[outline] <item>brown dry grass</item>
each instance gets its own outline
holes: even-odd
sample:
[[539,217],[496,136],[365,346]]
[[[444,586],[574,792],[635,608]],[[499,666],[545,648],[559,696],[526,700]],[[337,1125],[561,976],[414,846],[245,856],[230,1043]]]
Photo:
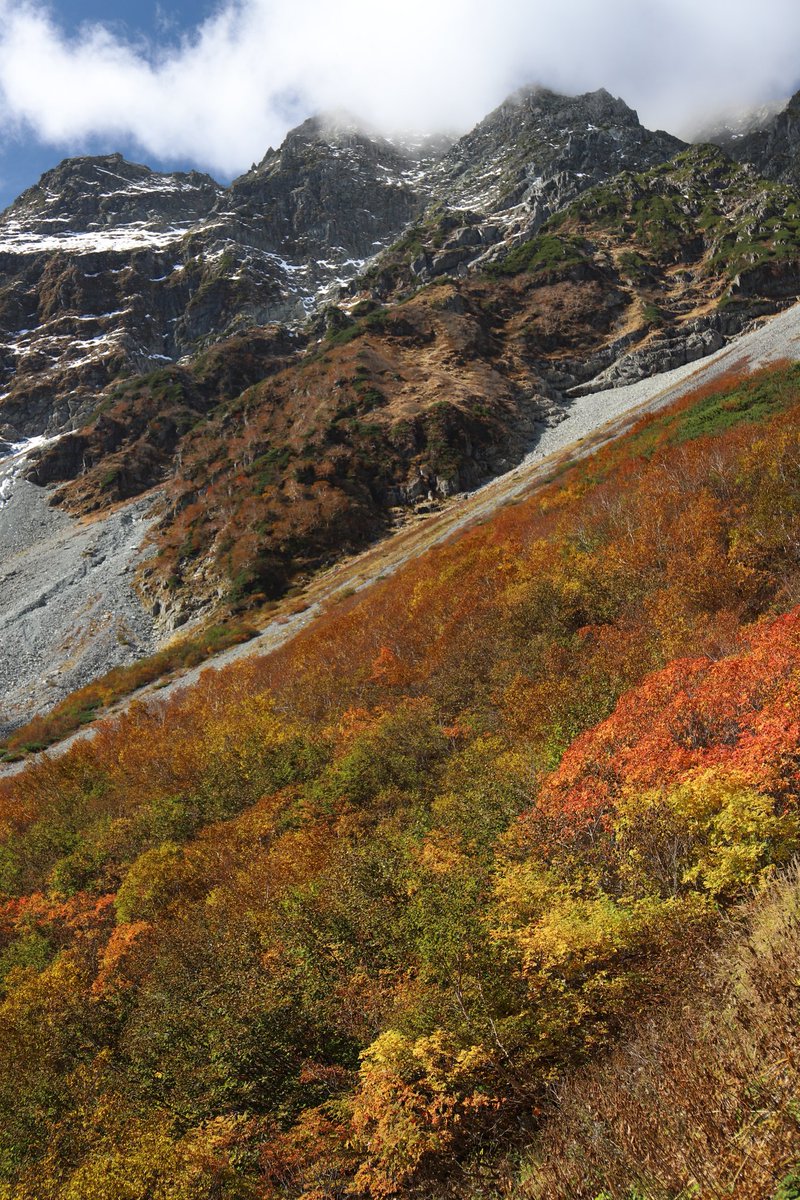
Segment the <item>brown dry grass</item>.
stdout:
[[751,902],[712,959],[698,964],[696,985],[670,1013],[654,1021],[600,1063],[578,1072],[556,1090],[553,1115],[546,1123],[514,1191],[519,1200],[726,1200],[772,1200],[781,1181],[800,1161],[800,1026],[797,1019],[800,982],[800,867],[796,866]]

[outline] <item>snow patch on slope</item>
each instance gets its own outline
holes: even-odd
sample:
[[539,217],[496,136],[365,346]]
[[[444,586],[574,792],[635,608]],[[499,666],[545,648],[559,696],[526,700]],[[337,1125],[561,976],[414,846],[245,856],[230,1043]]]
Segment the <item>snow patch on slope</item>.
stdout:
[[[0,443],[0,509],[4,508],[11,500],[15,485],[22,475],[28,459],[32,452],[58,441],[62,435],[57,435],[52,437],[37,436],[15,443]],[[8,448],[3,451],[3,446]]]
[[146,248],[163,248],[180,241],[191,228],[191,224],[171,226],[167,229],[157,228],[143,222],[111,228],[76,233],[68,232],[44,234],[27,229],[23,223],[10,219],[4,223],[3,235],[0,239],[0,254],[23,255],[50,253],[59,251],[69,254],[92,254],[110,252],[126,252]]

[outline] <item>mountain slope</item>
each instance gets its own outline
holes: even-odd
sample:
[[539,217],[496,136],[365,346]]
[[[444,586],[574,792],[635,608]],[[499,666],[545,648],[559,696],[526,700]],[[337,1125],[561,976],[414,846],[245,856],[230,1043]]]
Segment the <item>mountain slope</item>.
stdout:
[[[444,546],[318,623],[277,655],[217,677],[159,707],[137,709],[59,759],[42,763],[0,786],[3,824],[0,1037],[0,1172],[11,1197],[116,1196],[122,1178],[132,1195],[369,1197],[487,1193],[504,1178],[503,1151],[524,1145],[541,1119],[550,1085],[678,995],[730,910],[788,861],[797,845],[798,648],[797,366],[733,381],[660,413],[535,496]],[[772,1125],[760,1126],[760,1200],[788,1173]]]
[[464,271],[474,263],[493,257],[522,238],[531,236],[551,213],[558,211],[583,191],[623,170],[646,170],[685,149],[685,143],[662,131],[652,132],[642,127],[636,112],[604,90],[569,98],[539,87],[521,89],[457,142],[428,173],[429,205],[399,244],[377,258],[367,271],[367,279],[378,298],[385,299],[408,284]]
[[395,236],[421,203],[410,181],[420,172],[420,160],[383,140],[364,137],[350,126],[310,121],[288,136],[284,145],[226,190],[203,175],[161,175],[114,157],[67,160],[16,201],[0,218],[0,388],[0,433],[12,438],[60,432],[91,412],[97,392],[116,376],[152,369],[153,361],[171,361],[211,340],[267,321],[301,321],[319,293],[338,279],[351,277],[366,257]]
[[[414,512],[472,488],[521,459],[547,429],[568,414],[574,395],[693,361],[799,293],[797,197],[787,185],[769,184],[708,148],[685,151],[670,135],[645,131],[632,109],[602,91],[571,99],[530,88],[514,97],[453,146],[403,146],[360,132],[344,119],[307,122],[226,191],[204,176],[161,176],[117,158],[65,162],[6,212],[0,321],[6,321],[6,391],[0,404],[8,456],[0,485],[0,523],[13,520],[8,497],[17,477],[47,492],[27,491],[31,531],[40,500],[81,518],[106,521],[114,508],[158,488],[148,519],[157,554],[139,566],[135,623],[144,632],[129,645],[123,628],[111,658],[123,664],[186,624],[275,601],[299,581],[384,534]],[[81,612],[48,603],[38,615],[64,645]],[[6,602],[13,628],[25,599]],[[335,279],[344,280],[339,305],[329,303]],[[82,681],[65,658],[71,686]],[[45,445],[23,438],[47,432]],[[392,244],[360,270],[372,251]]]
[[[455,144],[431,173],[433,201],[426,217],[436,224],[434,237],[415,265],[415,274],[424,280],[470,263],[482,249],[496,241],[533,234],[544,221],[582,192],[624,170],[646,170],[685,149],[685,143],[662,131],[652,132],[642,126],[635,111],[603,89],[570,98],[539,87],[520,90]],[[433,244],[444,234],[440,249]]]
[[[742,372],[797,358],[800,353],[800,306],[796,306],[702,360],[629,386],[588,394],[575,400],[563,421],[545,431],[517,469],[502,474],[466,497],[416,519],[360,554],[343,560],[313,578],[298,597],[291,595],[269,612],[263,629],[257,633],[251,626],[247,643],[219,653],[220,627],[205,635],[203,631],[122,672],[114,671],[71,695],[46,716],[34,719],[6,740],[10,758],[40,746],[58,742],[94,713],[104,714],[114,703],[155,678],[159,698],[196,683],[205,666],[180,671],[172,682],[164,682],[164,672],[210,654],[207,665],[220,668],[240,659],[264,655],[286,644],[333,605],[388,576],[462,530],[480,524],[540,487],[570,464],[596,452],[645,415],[704,391],[712,394]],[[16,710],[16,724],[38,694],[38,662],[22,673],[17,692],[8,690],[7,713]],[[242,629],[235,622],[222,627],[229,643],[242,642]],[[10,680],[22,667],[18,658],[5,667]],[[22,763],[0,766],[0,773],[18,770]],[[5,643],[11,646],[18,640],[12,629]],[[71,675],[65,674],[60,683],[68,689]]]
[[[156,409],[176,427],[171,449],[180,446],[180,468],[168,485],[166,510],[159,523],[159,558],[145,569],[145,588],[163,611],[206,608],[226,596],[236,604],[278,598],[292,579],[383,532],[397,510],[465,491],[523,457],[547,426],[563,418],[575,394],[622,384],[708,355],[754,319],[800,293],[800,196],[786,185],[767,183],[712,148],[698,147],[642,174],[626,173],[594,188],[549,219],[539,232],[465,277],[438,282],[386,308],[366,300],[349,315],[335,309],[295,360],[276,357],[270,377],[227,399],[180,438],[181,414],[207,365],[203,357],[193,370],[170,371],[114,390],[96,422],[39,453],[27,477],[39,482],[65,482],[56,497],[75,512],[91,511],[159,482],[171,471],[162,428],[150,420]],[[220,362],[239,353],[236,345],[216,351]]]
[[[84,689],[0,748],[13,752],[64,731],[168,665],[193,663],[255,631],[203,623],[245,608],[271,624],[227,665],[122,704],[115,716],[0,778],[0,1195],[11,1200],[367,1200],[577,1196],[781,1200],[797,1186],[797,856],[800,851],[800,304],[800,195],[706,146],[681,150],[603,92],[568,101],[534,89],[505,106],[455,148],[400,148],[338,124],[308,123],[224,194],[203,177],[153,177],[146,169],[92,160],[64,167],[65,202],[82,210],[72,238],[151,238],[107,260],[156,330],[165,312],[140,290],[159,238],[181,254],[172,347],[159,371],[133,374],[72,388],[44,370],[30,428],[9,427],[0,468],[1,678],[16,705],[41,698],[50,671],[94,673],[93,652],[122,664],[188,621],[195,636]],[[69,289],[88,261],[58,248],[13,254],[7,292],[41,303],[52,275],[51,321],[84,316]],[[327,284],[379,241],[393,242],[330,303]],[[25,198],[12,221],[60,220],[47,190]],[[9,387],[8,414],[37,379],[32,358]],[[186,228],[171,207],[184,187],[195,210]],[[711,963],[724,934],[729,971],[714,983]],[[105,593],[137,614],[121,627]],[[639,1053],[659,1071],[643,1090]],[[107,312],[106,341],[124,314]]]
[[[66,160],[0,216],[0,432],[10,439],[60,432],[88,414],[96,391],[120,373],[145,371],[154,360],[172,360],[224,335],[271,321],[298,322],[429,208],[456,214],[463,253],[476,235],[471,203],[500,222],[486,238],[497,238],[512,228],[530,228],[576,192],[625,166],[642,169],[680,149],[678,140],[644,130],[632,110],[602,92],[570,99],[535,89],[517,95],[442,158],[446,145],[433,141],[405,145],[361,132],[347,116],[307,120],[227,190],[201,175],[161,175],[114,157]],[[543,178],[549,198],[544,207],[540,193]]]

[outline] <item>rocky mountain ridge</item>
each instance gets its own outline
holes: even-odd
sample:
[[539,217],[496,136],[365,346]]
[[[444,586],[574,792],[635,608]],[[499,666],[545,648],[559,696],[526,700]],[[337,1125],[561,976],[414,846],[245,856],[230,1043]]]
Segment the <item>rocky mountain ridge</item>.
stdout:
[[429,149],[423,147],[418,158],[382,139],[367,138],[350,126],[309,121],[289,135],[280,151],[270,151],[262,162],[226,190],[199,173],[163,175],[124,161],[120,156],[67,160],[20,197],[0,218],[0,435],[9,440],[59,432],[80,422],[95,406],[98,393],[113,379],[176,360],[214,340],[273,321],[300,324],[327,290],[354,276],[368,256],[393,239],[423,202],[414,185]]
[[797,92],[780,111],[754,129],[748,131],[742,136],[722,137],[721,143],[728,153],[739,161],[750,163],[765,177],[790,183],[795,186],[800,185],[800,92]]
[[[307,120],[227,189],[199,172],[160,174],[116,156],[65,160],[0,215],[0,437],[11,443],[80,426],[110,381],[179,360],[222,338],[273,322],[297,327],[338,296],[357,298],[365,289],[382,300],[425,282],[477,268],[504,257],[579,194],[623,170],[643,171],[674,156],[686,145],[668,133],[644,129],[634,111],[604,90],[570,98],[533,86],[517,92],[459,141],[394,142],[364,131],[348,116]],[[727,149],[738,161],[753,161],[766,177],[795,181],[799,139],[796,98],[761,129],[728,141]]]
[[604,89],[570,98],[539,87],[520,89],[455,144],[431,172],[432,201],[425,218],[433,226],[431,236],[411,269],[422,281],[465,268],[479,258],[490,259],[535,232],[553,214],[585,190],[625,170],[645,170],[685,149],[687,144],[665,132],[645,129],[634,110]]
[[310,119],[288,134],[283,144],[225,190],[200,173],[162,175],[114,156],[64,161],[0,215],[0,435],[9,440],[60,432],[81,422],[92,411],[98,393],[113,379],[179,359],[220,338],[275,321],[298,325],[361,273],[368,261],[420,220],[430,231],[429,245],[422,243],[413,276],[421,281],[467,267],[486,251],[529,234],[552,212],[586,188],[626,167],[644,169],[680,150],[683,144],[669,135],[645,131],[632,109],[603,91],[570,99],[535,87],[518,93],[451,147],[431,139],[411,146],[364,133],[348,118]]

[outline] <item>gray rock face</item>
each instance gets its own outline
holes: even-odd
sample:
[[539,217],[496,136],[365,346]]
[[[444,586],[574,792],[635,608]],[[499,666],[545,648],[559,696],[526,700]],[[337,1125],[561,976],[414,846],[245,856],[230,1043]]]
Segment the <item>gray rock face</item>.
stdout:
[[497,216],[507,222],[516,218],[530,231],[580,192],[624,170],[642,170],[666,160],[685,147],[685,143],[663,131],[651,132],[642,126],[635,111],[603,89],[576,97],[565,97],[542,88],[527,88],[516,93],[455,145],[435,171],[437,198],[451,205]]
[[[613,388],[624,387],[650,377],[700,360],[721,349],[726,343],[727,338],[741,332],[750,321],[746,316],[726,318],[716,313],[689,323],[685,327],[654,339],[645,347],[613,358],[609,366],[587,382],[570,389],[569,395],[575,397]],[[596,361],[586,366],[595,367],[600,364]]]
[[143,229],[149,245],[156,233],[168,234],[170,221],[177,228],[185,228],[207,216],[224,190],[209,176],[197,172],[168,174],[159,174],[144,166],[127,162],[120,154],[66,160],[43,175],[40,181],[15,201],[3,214],[3,241],[24,243],[26,234],[46,241],[49,235],[61,243],[64,235],[95,234],[102,241],[101,234],[116,230],[128,230],[128,240],[135,240],[137,228]]
[[767,178],[781,180],[800,187],[800,91],[792,97],[784,108],[759,128],[740,136],[735,133],[724,134],[714,138],[736,160],[752,163],[759,172]]
[[0,462],[0,723],[0,737],[116,665],[128,664],[157,647],[153,621],[133,588],[134,571],[150,521],[151,497],[137,501],[99,521],[79,522],[49,507],[47,493],[14,474],[14,462]]
[[382,138],[365,136],[352,123],[309,119],[289,134],[278,151],[270,150],[259,165],[234,182],[215,215],[233,220],[233,228],[245,228],[249,221],[261,247],[315,267],[318,282],[325,283],[327,268],[360,265],[414,218],[427,195],[426,176],[432,158],[400,147]]
[[13,440],[75,427],[93,409],[104,386],[120,374],[152,370],[220,338],[272,321],[301,322],[326,293],[354,276],[367,258],[393,239],[422,205],[426,193],[418,187],[433,157],[429,148],[413,151],[359,133],[352,124],[309,121],[289,135],[283,145],[226,190],[201,173],[164,175],[113,156],[68,160],[48,173],[0,216],[0,435]]
[[443,274],[458,274],[478,260],[486,261],[503,254],[506,248],[532,236],[548,217],[560,210],[585,190],[625,170],[641,171],[670,159],[687,145],[664,131],[651,132],[641,125],[636,112],[604,90],[569,98],[538,87],[517,92],[462,139],[429,172],[432,203],[424,217],[430,232],[424,250],[413,263],[413,273],[424,282]]
[[70,160],[49,172],[0,216],[0,429],[5,425],[12,438],[57,431],[78,419],[109,379],[120,372],[152,369],[175,354],[174,325],[191,292],[181,253],[181,241],[193,224],[207,217],[223,189],[201,173],[162,175],[114,156]]

